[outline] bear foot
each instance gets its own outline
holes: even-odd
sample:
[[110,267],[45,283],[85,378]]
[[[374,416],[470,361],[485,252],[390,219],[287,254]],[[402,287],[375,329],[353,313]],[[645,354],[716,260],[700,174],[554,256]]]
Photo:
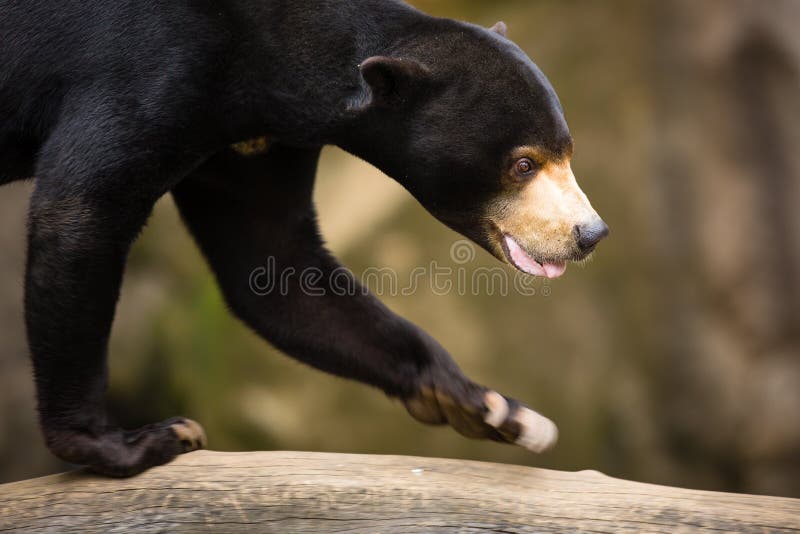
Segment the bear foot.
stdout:
[[405,407],[415,419],[427,424],[448,424],[461,434],[467,437],[479,439],[486,439],[519,445],[535,453],[542,453],[554,446],[558,438],[558,430],[553,422],[515,400],[503,396],[496,392],[470,383],[457,389],[436,387],[423,387],[417,396],[404,400]]
[[47,444],[53,453],[62,459],[73,464],[84,465],[94,472],[113,477],[127,477],[135,475],[153,467],[164,464],[174,459],[177,455],[204,448],[207,443],[205,432],[197,422],[183,417],[175,417],[164,421],[128,431],[117,428],[106,427],[101,430],[82,428],[54,428],[45,426],[44,431]]

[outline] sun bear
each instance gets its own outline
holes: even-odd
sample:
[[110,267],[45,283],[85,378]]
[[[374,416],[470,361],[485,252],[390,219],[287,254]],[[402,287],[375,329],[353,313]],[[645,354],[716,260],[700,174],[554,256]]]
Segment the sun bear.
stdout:
[[[275,347],[317,369],[369,384],[402,402],[413,417],[427,424],[448,424],[465,436],[518,444],[538,453],[556,443],[556,425],[528,407],[468,379],[440,343],[366,293],[310,295],[292,286],[286,295],[257,296],[248,285],[250,271],[263,257],[276,257],[277,268],[316,268],[325,275],[340,269],[319,236],[312,193],[320,147],[333,144],[369,162],[403,185],[433,216],[514,267],[535,276],[560,277],[569,261],[584,259],[609,231],[578,186],[570,167],[573,144],[558,97],[544,75],[506,35],[502,22],[490,29],[430,16],[394,0],[84,0],[0,0],[0,184],[35,177],[29,215],[25,295],[26,326],[34,368],[40,423],[47,446],[60,458],[111,476],[129,476],[206,445],[202,427],[189,419],[175,418],[131,431],[114,426],[103,401],[107,380],[107,345],[128,250],[160,197],[171,193],[187,226],[210,265],[232,312]],[[323,290],[331,280],[322,275],[317,284]]]

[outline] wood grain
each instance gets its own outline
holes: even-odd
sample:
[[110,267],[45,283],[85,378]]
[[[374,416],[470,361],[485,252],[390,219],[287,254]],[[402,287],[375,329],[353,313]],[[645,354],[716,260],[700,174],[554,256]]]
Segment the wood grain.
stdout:
[[284,452],[226,453],[199,451],[131,479],[113,480],[78,471],[0,486],[0,531],[30,532],[301,532],[394,533],[417,532],[701,532],[800,532],[800,500],[687,490],[619,480],[592,471],[562,472],[518,466],[431,458]]

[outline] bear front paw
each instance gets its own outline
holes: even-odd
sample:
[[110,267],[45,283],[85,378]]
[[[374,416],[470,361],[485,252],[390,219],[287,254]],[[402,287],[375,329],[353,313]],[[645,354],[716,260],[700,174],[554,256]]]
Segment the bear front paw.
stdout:
[[519,445],[535,453],[545,452],[556,444],[558,437],[558,430],[553,422],[515,400],[505,397],[494,391],[476,386],[465,388],[459,392],[447,391],[434,387],[423,387],[417,396],[404,400],[405,407],[414,418],[426,424],[447,424],[466,437],[491,440]]

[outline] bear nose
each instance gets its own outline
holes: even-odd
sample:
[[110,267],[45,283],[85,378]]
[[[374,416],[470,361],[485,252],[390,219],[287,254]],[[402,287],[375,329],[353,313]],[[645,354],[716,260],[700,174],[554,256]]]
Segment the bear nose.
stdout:
[[591,252],[601,240],[609,234],[609,228],[602,219],[598,218],[588,224],[578,225],[574,226],[574,232],[578,245],[582,252]]

